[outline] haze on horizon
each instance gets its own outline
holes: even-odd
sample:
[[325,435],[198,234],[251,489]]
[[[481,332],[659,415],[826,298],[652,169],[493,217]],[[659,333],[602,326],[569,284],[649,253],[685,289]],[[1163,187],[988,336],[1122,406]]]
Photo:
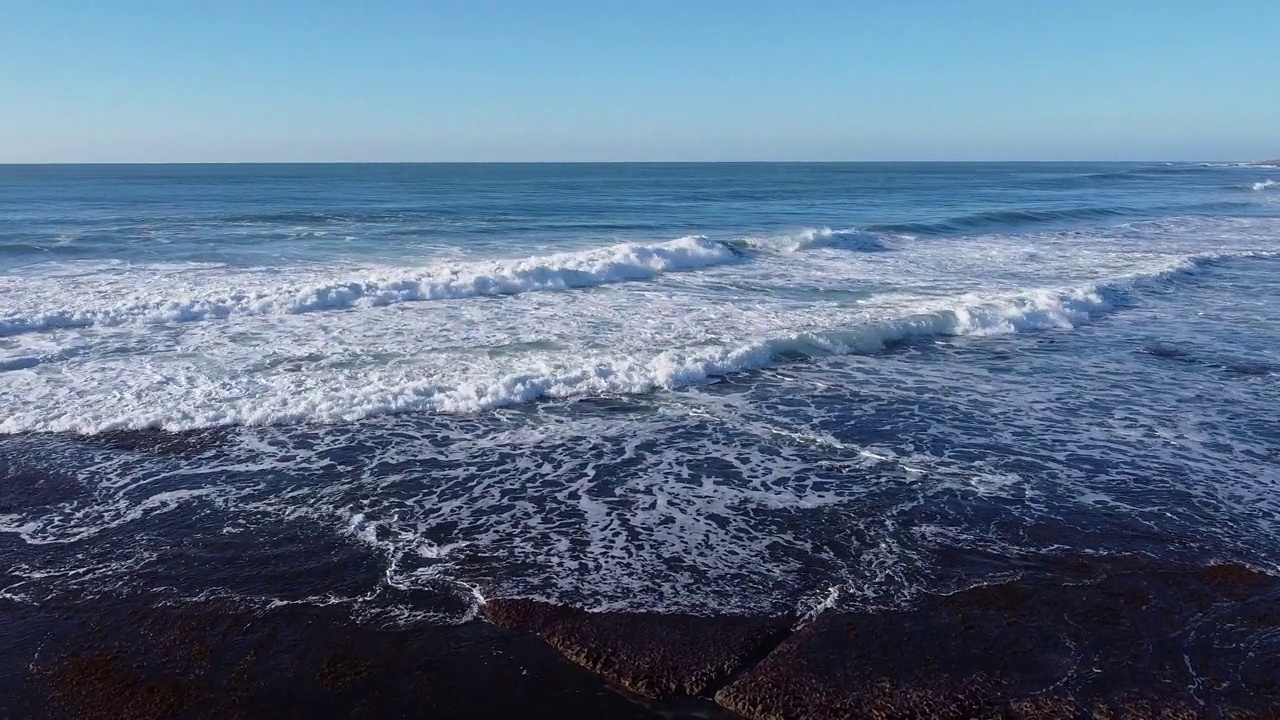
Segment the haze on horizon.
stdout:
[[935,160],[1258,160],[1280,155],[1280,65],[1275,54],[1280,5],[1272,0],[1232,0],[1213,6],[1191,0],[1089,0],[1049,4],[1005,0],[878,2],[625,2],[605,0],[550,0],[546,2],[376,2],[365,8],[332,0],[204,3],[127,0],[111,4],[0,0],[0,162]]

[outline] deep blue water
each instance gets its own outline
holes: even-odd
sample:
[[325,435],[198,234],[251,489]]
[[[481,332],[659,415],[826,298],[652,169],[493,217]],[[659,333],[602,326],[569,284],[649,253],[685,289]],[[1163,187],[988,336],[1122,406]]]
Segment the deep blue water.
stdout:
[[874,606],[1050,566],[1068,556],[1141,557],[1192,563],[1227,560],[1280,571],[1280,194],[1280,169],[1235,164],[834,164],[0,166],[0,433],[0,593],[27,603],[110,592],[347,604],[360,617],[460,619],[483,597],[530,595],[600,607],[801,612],[820,603]]

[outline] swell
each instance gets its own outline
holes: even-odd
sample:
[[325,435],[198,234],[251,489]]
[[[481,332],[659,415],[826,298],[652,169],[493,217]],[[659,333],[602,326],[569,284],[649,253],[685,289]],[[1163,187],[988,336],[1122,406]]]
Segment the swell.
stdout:
[[0,337],[53,329],[192,322],[242,315],[288,315],[410,302],[518,294],[528,292],[563,290],[654,278],[665,273],[693,271],[743,261],[743,250],[700,236],[689,236],[662,243],[652,244],[627,243],[599,248],[512,260],[500,260],[433,266],[414,272],[402,272],[302,287],[283,287],[269,291],[227,291],[202,297],[160,298],[105,307],[65,308],[30,316],[12,315],[0,319]]
[[1039,210],[1023,209],[1007,209],[963,215],[933,222],[919,222],[880,224],[867,226],[865,230],[872,233],[923,235],[929,236],[968,233],[989,230],[1004,230],[1028,226],[1064,222],[1098,221],[1140,214],[1137,209],[1119,206],[1093,207]]
[[1050,177],[1039,180],[1039,184],[1048,187],[1086,187],[1116,183],[1126,183],[1164,178],[1171,175],[1200,175],[1219,167],[1234,167],[1230,165],[1201,164],[1196,163],[1159,164],[1129,167],[1072,175]]

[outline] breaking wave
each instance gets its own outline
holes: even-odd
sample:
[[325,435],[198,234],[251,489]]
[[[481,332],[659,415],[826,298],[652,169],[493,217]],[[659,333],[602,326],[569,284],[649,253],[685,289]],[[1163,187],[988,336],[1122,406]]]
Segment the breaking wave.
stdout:
[[1199,269],[1220,259],[1251,256],[1276,257],[1268,252],[1190,256],[1151,272],[1124,276],[1075,287],[1037,289],[997,296],[940,298],[933,306],[842,328],[771,336],[702,346],[655,350],[653,356],[615,356],[580,365],[570,364],[504,375],[482,373],[445,387],[434,379],[371,379],[364,385],[310,383],[255,396],[222,396],[193,387],[194,396],[161,396],[122,412],[120,407],[11,416],[0,423],[0,432],[66,431],[90,434],[112,430],[154,428],[177,431],[224,425],[265,425],[348,422],[370,416],[417,411],[468,413],[556,398],[641,394],[699,384],[713,378],[788,363],[838,355],[875,353],[897,343],[925,336],[991,336],[1075,328],[1124,305],[1135,287]]
[[759,369],[787,360],[809,360],[828,356],[876,353],[891,345],[916,338],[942,336],[993,336],[1075,328],[1113,310],[1139,284],[1194,272],[1221,259],[1237,257],[1275,257],[1275,253],[1209,254],[1189,257],[1154,272],[1125,276],[1076,288],[1032,290],[1026,293],[981,299],[962,298],[928,311],[841,330],[780,336],[731,347],[716,346],[692,350],[668,350],[649,360],[623,360],[546,375],[509,375],[487,383],[480,383],[419,395],[404,403],[372,408],[370,414],[425,409],[447,412],[471,412],[525,403],[540,399],[609,394],[637,394],[704,383],[711,378]]
[[883,236],[873,232],[852,229],[834,230],[828,227],[822,228],[808,228],[785,234],[772,236],[750,237],[729,241],[730,245],[738,249],[768,252],[797,252],[818,248],[834,248],[847,250],[872,252],[890,249],[885,243]]
[[411,272],[394,271],[381,275],[306,287],[248,291],[228,290],[219,294],[125,302],[106,307],[65,308],[37,314],[0,317],[0,337],[52,329],[203,321],[239,315],[274,315],[297,314],[408,302],[519,294],[529,292],[563,290],[654,278],[665,273],[694,271],[740,261],[743,253],[730,245],[700,236],[689,236],[657,244],[625,243],[606,247],[512,260],[499,260],[435,266]]
[[437,265],[414,270],[388,269],[380,273],[365,271],[363,277],[319,284],[248,289],[233,287],[191,292],[180,297],[129,298],[107,306],[66,308],[40,312],[16,313],[0,317],[0,337],[57,329],[194,322],[257,315],[289,315],[416,302],[580,289],[625,282],[648,280],[667,273],[690,272],[746,261],[755,253],[787,253],[825,247],[869,252],[889,249],[878,235],[862,231],[821,228],[774,236],[719,240],[693,235],[655,244],[629,243],[515,260],[496,260]]

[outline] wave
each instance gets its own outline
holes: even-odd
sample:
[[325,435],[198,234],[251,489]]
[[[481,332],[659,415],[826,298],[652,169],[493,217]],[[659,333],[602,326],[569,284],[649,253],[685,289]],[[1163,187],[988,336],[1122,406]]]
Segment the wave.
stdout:
[[1271,179],[1269,179],[1262,181],[1253,183],[1252,188],[1255,191],[1261,191],[1276,187],[1280,184]]
[[60,244],[54,243],[42,244],[30,242],[0,242],[0,257],[12,255],[17,256],[28,254],[58,254],[76,252],[77,249],[66,244]]
[[1198,163],[1160,163],[1125,167],[1109,170],[1102,170],[1086,173],[1043,178],[1038,182],[1048,185],[1065,185],[1074,186],[1115,181],[1141,181],[1173,175],[1194,174],[1201,174],[1206,170],[1214,168],[1236,167],[1244,164]]
[[625,243],[606,247],[512,260],[499,260],[436,266],[414,273],[404,273],[298,288],[251,292],[230,291],[218,296],[199,298],[158,298],[154,302],[123,304],[112,307],[61,309],[30,317],[12,316],[0,318],[0,337],[52,329],[187,322],[226,318],[235,315],[278,315],[349,309],[361,306],[386,306],[394,303],[504,295],[581,288],[653,278],[665,273],[694,271],[744,260],[742,249],[700,236],[689,236],[657,244]]
[[491,383],[446,390],[402,407],[369,408],[374,413],[427,409],[448,412],[473,412],[549,398],[561,398],[595,394],[638,394],[699,384],[713,378],[758,369],[788,360],[805,360],[836,355],[867,354],[882,351],[888,346],[917,337],[932,336],[980,336],[1022,333],[1053,328],[1070,329],[1113,307],[1112,291],[1102,288],[1060,291],[1039,291],[1020,296],[993,299],[970,305],[961,305],[840,331],[798,334],[767,339],[734,347],[718,347],[692,351],[665,351],[649,361],[601,364],[568,372],[541,376],[522,375],[503,377]]
[[1120,170],[1119,171],[1097,172],[1066,178],[1069,180],[1094,181],[1101,181],[1117,179],[1131,179],[1139,176],[1143,174],[1140,170]]
[[863,230],[874,233],[920,235],[945,235],[996,229],[1007,229],[1011,227],[1058,222],[1103,220],[1135,214],[1136,209],[1117,206],[1042,210],[1014,209],[991,211],[955,217],[933,222],[916,222],[870,225]]
[[1190,256],[1152,272],[1123,276],[1075,288],[1039,289],[1017,294],[968,301],[961,299],[935,309],[842,330],[775,337],[737,346],[663,352],[651,360],[601,364],[556,374],[507,376],[487,384],[471,385],[418,397],[406,403],[369,408],[370,415],[422,409],[446,412],[474,412],[543,399],[608,394],[638,394],[699,384],[716,377],[755,370],[792,360],[809,360],[836,355],[872,354],[911,339],[944,336],[998,336],[1078,327],[1121,306],[1137,285],[1195,272],[1224,259],[1249,257],[1278,258],[1280,253],[1244,252]]
[[444,388],[430,381],[316,391],[308,394],[198,407],[157,407],[141,413],[101,420],[67,415],[23,420],[13,416],[0,422],[0,433],[63,431],[91,435],[109,431],[155,429],[182,431],[225,425],[339,424],[374,416],[422,411],[465,414],[553,399],[644,394],[700,384],[717,377],[755,370],[777,364],[838,355],[874,353],[896,343],[922,336],[986,336],[1075,327],[1114,307],[1114,292],[1107,288],[1085,288],[1077,290],[1038,291],[1016,296],[966,303],[838,331],[784,335],[731,346],[712,346],[688,350],[666,350],[649,359],[620,358],[558,371],[504,375]]
[[203,297],[158,298],[150,302],[123,303],[109,307],[64,308],[29,316],[15,315],[0,317],[0,338],[54,329],[195,322],[239,316],[299,314],[416,302],[587,288],[630,281],[648,280],[667,273],[696,271],[749,260],[754,253],[787,253],[825,247],[871,252],[889,249],[879,236],[859,230],[805,229],[778,236],[719,240],[693,235],[655,244],[628,243],[516,260],[495,260],[435,266],[414,272],[400,272],[309,286],[247,291],[232,289]]
[[167,405],[120,417],[94,419],[69,413],[20,419],[16,415],[0,422],[0,432],[63,431],[91,434],[114,430],[161,429],[175,431],[230,425],[334,424],[375,416],[407,412],[471,413],[542,400],[643,394],[699,384],[720,377],[798,361],[802,362],[835,355],[872,354],[907,340],[942,336],[996,336],[1075,328],[1124,307],[1133,291],[1141,286],[1199,270],[1220,260],[1247,257],[1277,258],[1280,253],[1246,252],[1190,256],[1153,271],[1117,277],[1076,287],[1036,289],[993,297],[956,297],[920,311],[828,331],[787,334],[730,344],[662,351],[649,358],[612,358],[581,366],[480,378],[452,386],[440,386],[429,379],[328,389],[313,387],[304,392],[291,391],[265,398],[242,398],[201,407]]
[[1079,174],[1070,174],[1045,177],[1034,180],[1035,184],[1045,187],[1062,188],[1090,187],[1098,184],[1119,183],[1148,180],[1153,176],[1160,176],[1181,170],[1185,171],[1188,168],[1175,168],[1163,166],[1147,166],[1101,171]]
[[797,252],[818,248],[833,248],[869,252],[882,251],[890,249],[880,234],[853,229],[839,230],[825,228],[808,228],[782,235],[761,237],[750,237],[729,241],[730,246],[744,250],[754,250],[766,252]]

